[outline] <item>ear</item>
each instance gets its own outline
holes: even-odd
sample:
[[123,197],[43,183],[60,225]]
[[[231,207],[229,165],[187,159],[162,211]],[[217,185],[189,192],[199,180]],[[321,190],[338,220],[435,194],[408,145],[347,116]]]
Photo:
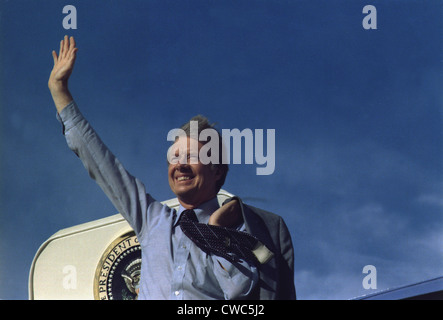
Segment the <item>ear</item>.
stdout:
[[222,168],[221,170],[220,166],[214,166],[210,165],[212,166],[212,171],[214,179],[214,187],[216,192],[219,188],[218,185],[219,185],[221,178],[222,180],[223,173]]
[[220,166],[216,166],[214,171],[215,173],[215,175],[216,181],[220,180],[223,175],[223,171]]

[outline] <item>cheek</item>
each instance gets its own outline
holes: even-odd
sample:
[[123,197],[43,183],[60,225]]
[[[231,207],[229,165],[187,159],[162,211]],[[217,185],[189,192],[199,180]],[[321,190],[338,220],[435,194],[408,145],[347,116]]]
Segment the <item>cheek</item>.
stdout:
[[214,185],[217,179],[215,172],[210,169],[209,167],[205,167],[204,169],[200,171],[200,176],[201,182],[207,186]]
[[168,168],[167,174],[169,183],[170,184],[174,183],[173,182],[173,171],[174,171],[171,167],[170,165]]
[[172,170],[169,165],[167,172],[168,178],[171,179],[172,175]]

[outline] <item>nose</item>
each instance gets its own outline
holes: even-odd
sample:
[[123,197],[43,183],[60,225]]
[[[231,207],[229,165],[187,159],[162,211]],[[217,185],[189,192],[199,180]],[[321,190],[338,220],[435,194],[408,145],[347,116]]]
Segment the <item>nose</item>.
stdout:
[[182,157],[178,159],[176,164],[174,165],[174,169],[181,172],[189,170],[190,167],[187,161],[186,157]]
[[182,166],[189,164],[187,162],[187,158],[186,154],[184,154],[180,155],[177,159],[177,165]]
[[184,164],[179,163],[175,164],[172,170],[172,175],[179,174],[189,174],[192,172],[191,168],[188,164]]

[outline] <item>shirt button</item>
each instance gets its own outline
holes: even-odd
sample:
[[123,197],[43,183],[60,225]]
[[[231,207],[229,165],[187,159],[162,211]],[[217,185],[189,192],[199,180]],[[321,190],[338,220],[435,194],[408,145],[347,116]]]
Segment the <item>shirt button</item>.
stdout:
[[176,291],[174,292],[175,296],[178,296],[180,293],[180,291]]
[[182,270],[182,266],[178,266],[177,269],[177,270],[181,271],[179,270]]

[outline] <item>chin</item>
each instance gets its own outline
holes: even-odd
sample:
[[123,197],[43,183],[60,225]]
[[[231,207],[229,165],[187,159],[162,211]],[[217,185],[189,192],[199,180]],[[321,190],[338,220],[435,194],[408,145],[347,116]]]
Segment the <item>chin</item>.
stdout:
[[192,199],[197,192],[198,191],[194,188],[193,188],[178,187],[177,189],[176,187],[173,191],[178,198],[183,199]]

